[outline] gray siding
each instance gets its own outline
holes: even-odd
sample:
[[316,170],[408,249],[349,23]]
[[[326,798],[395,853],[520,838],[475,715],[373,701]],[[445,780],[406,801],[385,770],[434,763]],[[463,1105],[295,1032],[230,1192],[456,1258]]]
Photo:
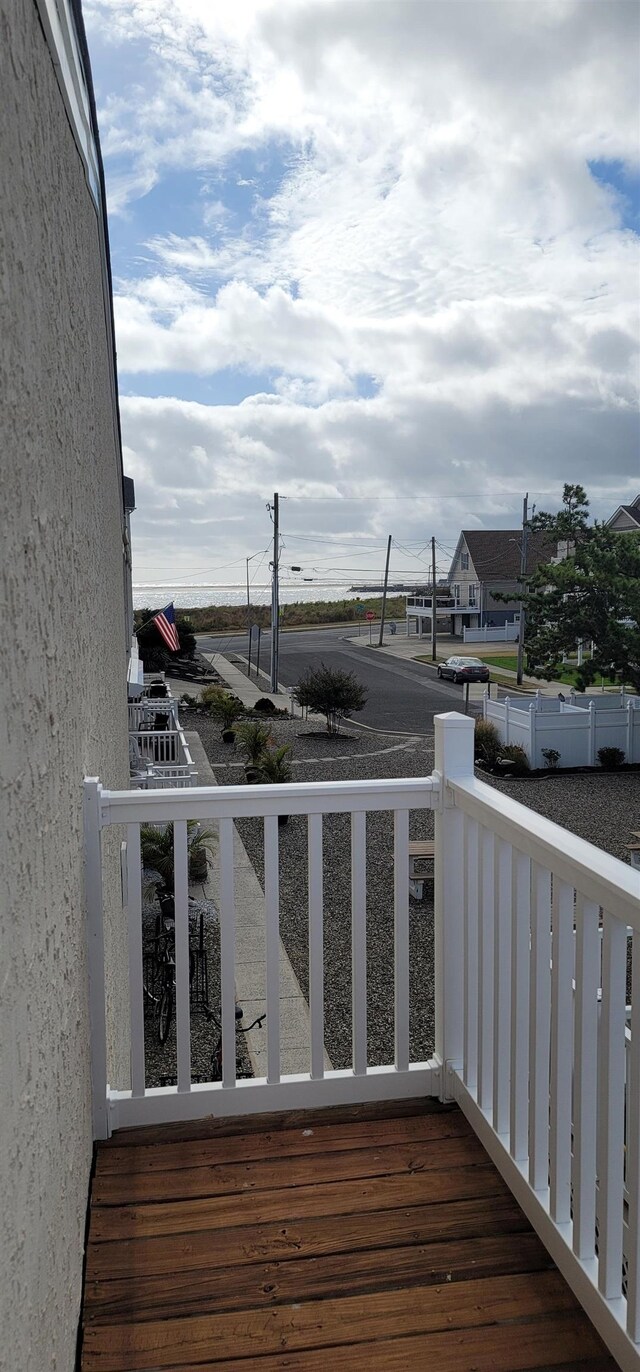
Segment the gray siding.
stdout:
[[[113,410],[97,216],[33,0],[0,0],[0,85],[3,109],[0,134],[3,193],[0,208],[1,299],[0,372],[2,378],[0,506],[3,543],[1,593],[3,661],[0,689],[2,995],[0,999],[0,1189],[3,1199],[0,1223],[0,1362],[13,1372],[70,1372],[74,1365],[89,1173],[92,1153],[83,876],[81,791],[84,773],[100,775],[108,785],[127,785],[124,599],[120,469]],[[107,945],[112,974],[113,1019],[125,1023],[121,901],[112,864]],[[126,1086],[126,1041],[111,1037],[112,1080]]]

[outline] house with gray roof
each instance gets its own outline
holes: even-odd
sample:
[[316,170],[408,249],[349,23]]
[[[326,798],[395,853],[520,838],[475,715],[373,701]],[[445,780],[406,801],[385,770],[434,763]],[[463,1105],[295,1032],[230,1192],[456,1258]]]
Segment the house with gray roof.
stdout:
[[640,493],[631,504],[619,506],[614,513],[606,522],[606,527],[617,532],[640,532]]
[[[501,627],[508,623],[518,623],[519,615],[522,528],[502,530],[467,530],[461,532],[448,576],[451,592],[451,633],[462,638],[464,628]],[[542,563],[556,559],[558,552],[557,542],[546,532],[529,532],[526,569],[529,575]],[[510,596],[507,603],[496,598],[498,594]]]

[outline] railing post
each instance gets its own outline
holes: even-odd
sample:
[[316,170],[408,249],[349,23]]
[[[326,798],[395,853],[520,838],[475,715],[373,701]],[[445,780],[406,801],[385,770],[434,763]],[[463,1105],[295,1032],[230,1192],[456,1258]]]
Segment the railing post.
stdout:
[[506,697],[504,703],[504,722],[505,736],[504,741],[506,747],[510,744],[510,698]]
[[107,1059],[103,909],[102,852],[100,813],[101,787],[97,778],[89,778],[84,781],[84,805],[83,809],[85,852],[85,899],[87,919],[87,953],[90,1035],[90,1061],[93,1131],[94,1140],[108,1138],[110,1132],[107,1099]]
[[440,805],[435,816],[435,1056],[442,1065],[441,1099],[450,1097],[447,1078],[449,1069],[460,1067],[463,1059],[464,999],[464,815],[454,804],[448,785],[451,778],[473,778],[474,748],[474,720],[453,712],[435,717],[435,770],[441,781]]

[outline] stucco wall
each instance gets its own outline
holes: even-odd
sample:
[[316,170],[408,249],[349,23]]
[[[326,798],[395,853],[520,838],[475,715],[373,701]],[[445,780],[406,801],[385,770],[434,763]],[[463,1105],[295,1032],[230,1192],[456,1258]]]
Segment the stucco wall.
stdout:
[[[113,422],[97,219],[33,0],[0,0],[0,158],[3,192],[0,202],[0,385],[0,521],[1,537],[0,812],[1,991],[0,1000],[0,1366],[14,1372],[70,1372],[74,1365],[88,1183],[92,1153],[83,879],[81,788],[84,774],[100,775],[107,785],[127,785],[122,535],[119,464]],[[116,1026],[126,989],[122,968],[122,920],[115,867],[111,868],[107,935]],[[112,1082],[124,1079],[127,1043],[112,1035]]]

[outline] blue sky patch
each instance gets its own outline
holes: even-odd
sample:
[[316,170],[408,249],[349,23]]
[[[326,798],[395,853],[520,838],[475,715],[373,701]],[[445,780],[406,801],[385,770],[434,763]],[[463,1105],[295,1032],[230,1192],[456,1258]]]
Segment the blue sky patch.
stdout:
[[621,226],[636,233],[640,233],[640,172],[633,170],[618,159],[604,160],[588,160],[589,170],[594,179],[616,192],[621,219]]

